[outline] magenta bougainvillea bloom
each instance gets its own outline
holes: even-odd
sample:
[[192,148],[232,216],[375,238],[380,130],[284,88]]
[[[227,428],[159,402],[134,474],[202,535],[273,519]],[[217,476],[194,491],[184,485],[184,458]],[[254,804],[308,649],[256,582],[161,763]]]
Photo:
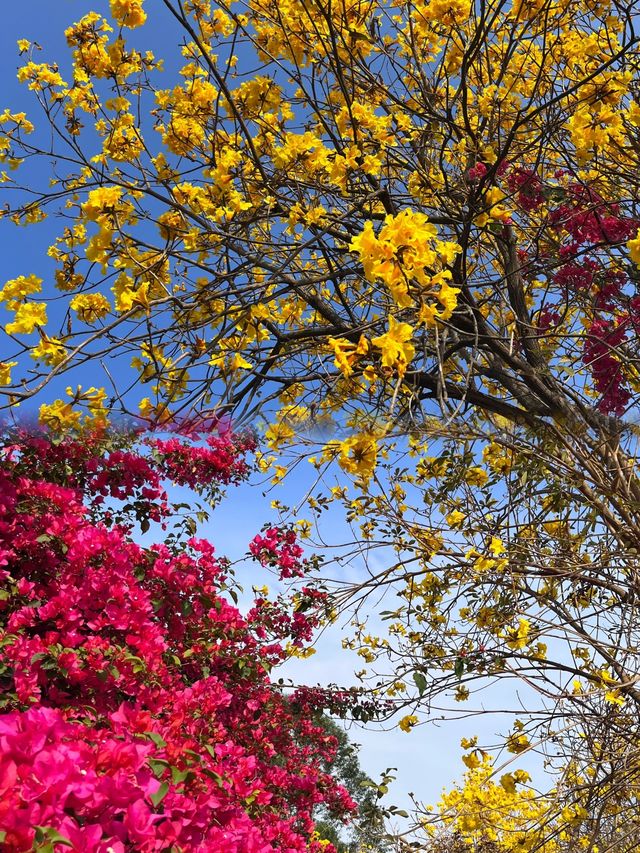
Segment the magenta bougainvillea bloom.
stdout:
[[[150,438],[140,448],[122,436],[89,435],[58,440],[21,431],[4,437],[0,456],[0,836],[4,853],[34,850],[121,853],[128,851],[220,851],[226,853],[299,853],[333,849],[314,840],[312,812],[321,803],[345,819],[355,808],[350,796],[322,768],[337,746],[312,719],[326,698],[318,689],[286,695],[269,680],[269,671],[286,657],[285,646],[301,646],[310,639],[325,604],[325,594],[310,583],[298,590],[297,607],[285,594],[274,601],[258,597],[244,616],[233,602],[228,567],[208,541],[165,534],[163,542],[145,548],[133,540],[136,527],[166,526],[173,513],[162,483],[167,479],[204,491],[244,478],[254,440],[225,429],[207,437],[175,435],[167,440]],[[304,577],[307,564],[291,530],[270,527],[249,544],[259,572],[268,564],[284,577]]]

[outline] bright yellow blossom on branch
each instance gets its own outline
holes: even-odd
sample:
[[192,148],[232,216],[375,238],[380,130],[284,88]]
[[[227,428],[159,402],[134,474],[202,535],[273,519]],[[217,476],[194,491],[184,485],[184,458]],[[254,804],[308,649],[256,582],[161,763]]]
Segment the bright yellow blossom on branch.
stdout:
[[382,335],[372,339],[372,345],[381,351],[381,362],[383,366],[395,370],[401,378],[404,375],[415,353],[415,348],[411,343],[413,328],[407,323],[398,322],[394,317],[389,316],[389,330]]

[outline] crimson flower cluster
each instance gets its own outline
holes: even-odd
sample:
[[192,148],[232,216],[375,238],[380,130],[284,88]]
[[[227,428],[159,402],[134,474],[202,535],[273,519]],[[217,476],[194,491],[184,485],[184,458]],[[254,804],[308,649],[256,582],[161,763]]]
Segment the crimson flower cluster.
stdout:
[[[170,538],[146,548],[133,540],[135,523],[167,522],[172,511],[163,486],[165,476],[198,487],[202,476],[219,485],[238,480],[247,469],[243,456],[252,442],[227,430],[203,444],[175,436],[167,441],[152,440],[152,455],[118,436],[86,436],[58,441],[24,432],[4,437],[0,451],[0,839],[5,853],[35,850],[92,853],[219,851],[226,853],[319,853],[332,848],[313,840],[313,811],[320,803],[346,819],[355,807],[347,793],[322,769],[337,743],[270,680],[268,671],[287,657],[287,645],[307,642],[325,605],[324,594],[310,585],[297,598],[257,599],[246,616],[230,601],[233,591],[227,564],[206,540]],[[287,577],[292,556],[304,567],[290,530],[279,537],[288,547],[272,550],[270,561]]]
[[532,169],[512,168],[507,175],[506,183],[514,201],[525,215],[549,202],[547,223],[554,236],[553,248],[540,246],[534,259],[521,249],[519,256],[523,272],[531,277],[541,276],[548,281],[557,301],[549,300],[539,307],[536,325],[539,336],[558,333],[565,319],[572,323],[573,315],[569,307],[578,304],[585,322],[579,334],[582,346],[580,359],[590,372],[594,389],[599,396],[598,407],[603,414],[623,415],[631,399],[624,363],[629,346],[637,346],[640,323],[640,297],[621,248],[637,231],[640,223],[617,204],[609,202],[592,188],[584,185],[563,171],[555,173],[559,183],[547,184]]
[[509,174],[507,180],[507,184],[511,193],[515,195],[518,204],[523,210],[528,211],[535,210],[543,204],[545,200],[542,182],[533,169],[515,168]]
[[263,566],[277,567],[281,578],[301,577],[305,574],[307,563],[302,560],[303,550],[297,543],[295,530],[291,529],[285,529],[277,527],[269,526],[260,534],[256,535],[249,545],[250,552],[256,557]]
[[[160,467],[164,474],[175,482],[198,490],[209,484],[217,485],[221,484],[238,483],[245,478],[250,469],[243,455],[256,449],[255,437],[250,433],[236,434],[226,429],[217,434],[205,436],[205,447],[191,443],[187,444],[179,438],[173,437],[167,440],[153,440],[152,445],[156,452]],[[199,438],[198,434],[191,437]]]

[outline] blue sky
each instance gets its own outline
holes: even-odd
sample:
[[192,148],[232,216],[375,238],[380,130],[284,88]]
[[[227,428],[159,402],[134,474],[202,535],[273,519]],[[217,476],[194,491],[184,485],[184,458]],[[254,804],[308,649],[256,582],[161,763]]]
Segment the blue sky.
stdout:
[[[519,694],[501,684],[482,693],[482,703],[467,703],[475,709],[486,707],[488,712],[473,719],[468,718],[440,720],[437,715],[407,734],[389,724],[384,728],[371,726],[365,729],[354,723],[349,730],[350,738],[362,746],[360,756],[362,768],[375,780],[388,766],[398,768],[397,781],[391,786],[388,802],[406,809],[411,807],[410,791],[424,804],[436,804],[442,789],[460,779],[464,768],[461,758],[460,738],[478,735],[481,745],[497,742],[496,733],[509,731],[514,716],[501,713],[489,713],[489,709],[516,710],[531,704],[535,698],[519,685]],[[266,495],[262,491],[270,485],[246,484],[230,489],[203,530],[221,552],[240,562],[236,568],[238,581],[249,591],[252,584],[276,587],[268,573],[261,574],[255,563],[242,561],[249,540],[265,521],[276,517],[270,507],[271,500],[276,497],[283,505],[294,506],[313,484],[315,471],[309,464],[308,471],[303,467]],[[363,662],[356,653],[342,648],[341,639],[350,634],[348,615],[324,630],[315,645],[317,653],[309,659],[292,661],[279,672],[281,676],[291,678],[295,683],[348,685],[355,683],[352,673],[363,668]],[[340,581],[356,582],[366,577],[362,558],[357,557],[345,565],[332,567],[328,574]],[[325,518],[321,531],[330,542],[344,541],[347,533],[338,508]],[[374,597],[366,617],[371,633],[384,635],[385,629],[376,612],[387,607]],[[376,551],[369,560],[374,570],[386,568],[385,560],[395,561],[390,548],[388,553]],[[532,773],[539,765],[539,759],[532,757],[518,757],[517,766]],[[460,714],[466,714],[466,704],[460,706]]]
[[[389,800],[401,807],[409,805],[408,792],[413,791],[418,799],[428,803],[436,801],[441,788],[461,776],[459,738],[475,734],[491,742],[494,732],[508,728],[506,719],[487,714],[476,719],[421,726],[409,734],[394,729],[382,732],[351,729],[351,738],[362,744],[361,761],[363,767],[374,779],[389,766],[398,768],[398,780],[392,788]],[[3,5],[3,24],[0,30],[0,71],[2,106],[15,110],[25,109],[26,90],[17,83],[16,70],[20,62],[16,45],[17,38],[25,38],[43,45],[42,61],[66,60],[68,52],[63,34],[64,28],[91,10],[107,12],[108,1],[66,0],[23,0]],[[282,502],[296,504],[308,487],[313,469],[309,466],[289,478],[276,494],[264,496],[260,487],[255,484],[233,488],[202,533],[212,539],[219,553],[238,559],[242,557],[251,538],[272,515],[270,500],[277,496]],[[20,274],[33,272],[50,284],[53,264],[46,256],[46,249],[57,230],[55,222],[46,222],[23,230],[5,222],[0,229],[0,242],[3,260],[2,281]],[[300,682],[325,684],[330,682],[348,685],[353,682],[353,671],[361,667],[363,661],[340,647],[345,623],[339,622],[325,631],[318,641],[316,655],[308,660],[292,662],[283,674]],[[148,25],[134,35],[137,46],[154,50],[158,56],[181,58],[175,46],[180,37],[160,0],[147,0]],[[255,564],[240,570],[241,581],[246,585],[268,583],[270,578],[257,576]],[[362,577],[362,565],[356,561],[341,569],[343,580]],[[325,535],[338,540],[342,531],[336,520],[323,527]],[[49,401],[59,395],[69,381],[63,378],[47,391]],[[78,379],[87,385],[98,384],[101,379],[85,368],[85,374]],[[374,631],[376,615],[369,616]],[[381,552],[375,559],[385,559]]]

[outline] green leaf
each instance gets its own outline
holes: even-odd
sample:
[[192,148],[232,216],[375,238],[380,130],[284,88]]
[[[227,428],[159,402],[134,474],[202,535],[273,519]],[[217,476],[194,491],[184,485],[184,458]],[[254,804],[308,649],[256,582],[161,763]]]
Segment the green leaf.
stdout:
[[70,847],[74,846],[72,842],[52,827],[40,826],[35,826],[35,839],[36,843],[41,844],[48,843],[52,850],[55,843]]
[[173,766],[171,768],[172,780],[172,784],[177,785],[186,781],[191,781],[194,777],[194,772],[190,769],[180,771],[177,767]]
[[163,759],[158,759],[150,758],[147,762],[153,773],[157,778],[161,778],[164,774],[165,770],[170,766],[169,762]]
[[460,680],[464,672],[464,660],[461,658],[457,658],[455,666],[455,674]]
[[413,675],[413,679],[419,692],[419,695],[422,696],[426,690],[427,684],[427,680],[423,673],[418,671],[414,671]]
[[169,782],[163,782],[155,793],[150,796],[151,801],[156,808],[162,801],[168,792],[169,788]]
[[160,734],[155,732],[149,731],[144,733],[145,737],[153,742],[155,746],[162,749],[162,748],[166,747],[167,744]]

